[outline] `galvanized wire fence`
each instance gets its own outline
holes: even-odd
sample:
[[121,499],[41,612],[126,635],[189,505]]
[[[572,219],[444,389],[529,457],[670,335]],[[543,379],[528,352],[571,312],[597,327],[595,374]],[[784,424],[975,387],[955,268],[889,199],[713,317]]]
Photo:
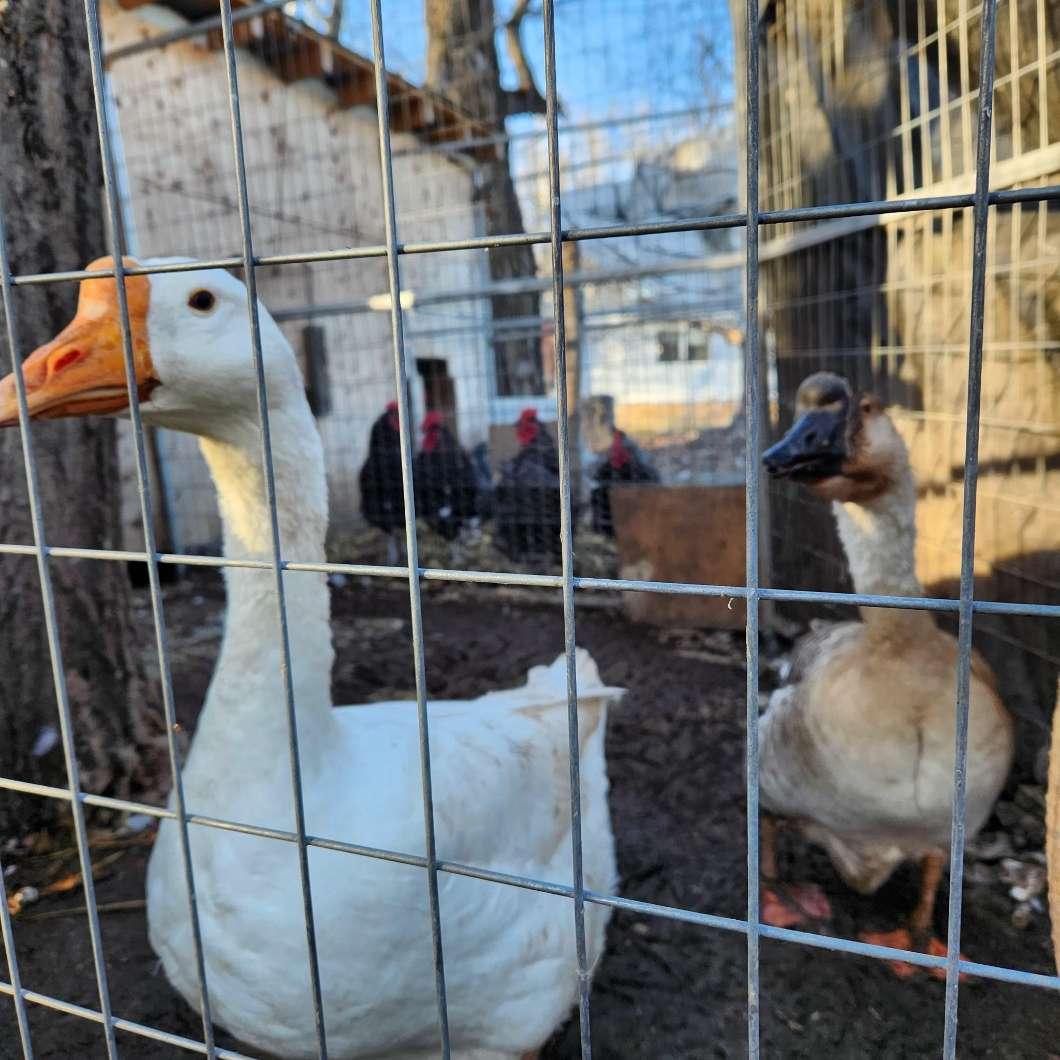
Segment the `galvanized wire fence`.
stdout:
[[[22,987],[10,915],[0,903],[0,920],[9,973],[0,991],[13,998],[24,1056],[33,1056],[27,1005],[43,1006],[101,1024],[110,1060],[118,1057],[117,1030],[210,1056],[241,1057],[214,1043],[188,830],[193,827],[217,828],[292,844],[297,848],[318,1053],[327,1056],[326,1021],[317,961],[308,851],[312,846],[422,868],[430,916],[441,1056],[450,1056],[442,927],[438,898],[438,873],[455,874],[569,898],[578,964],[580,1041],[583,1057],[591,1056],[590,978],[583,920],[586,902],[747,936],[747,1053],[759,1056],[760,988],[759,945],[762,938],[934,968],[946,971],[943,1056],[956,1056],[959,974],[1060,991],[1060,977],[960,959],[968,705],[973,622],[981,614],[1060,617],[1058,606],[975,599],[973,579],[987,233],[991,207],[1060,199],[1060,186],[989,191],[996,1],[983,4],[974,193],[759,210],[759,48],[747,48],[744,72],[746,210],[723,215],[660,223],[571,229],[562,228],[554,0],[543,0],[549,225],[546,231],[425,243],[401,243],[399,237],[380,0],[370,3],[385,235],[384,244],[267,255],[255,253],[248,194],[231,0],[220,3],[231,139],[241,226],[241,253],[202,262],[133,267],[123,264],[123,233],[103,73],[98,0],[85,0],[85,13],[114,254],[113,271],[12,275],[5,247],[2,216],[16,206],[0,203],[0,281],[8,341],[12,351],[33,527],[33,545],[0,544],[0,553],[37,558],[69,786],[58,788],[2,777],[0,788],[70,804],[85,892],[100,1007],[92,1009]],[[971,207],[974,216],[960,588],[958,600],[785,590],[766,586],[759,570],[759,496],[760,416],[764,400],[759,367],[759,236],[762,225]],[[944,612],[958,617],[957,727],[947,951],[944,958],[759,923],[758,700],[760,606],[767,601],[852,604]],[[743,586],[575,577],[572,550],[571,444],[567,401],[563,245],[572,242],[710,229],[746,230],[745,292],[749,370],[745,373],[746,433],[746,578]],[[575,593],[610,590],[742,599],[746,604],[747,686],[747,916],[741,920],[590,891],[583,879],[575,643]],[[558,576],[420,567],[418,554],[407,360],[401,304],[402,264],[409,255],[485,248],[503,243],[547,246],[551,257],[560,462],[562,571]],[[568,711],[573,883],[566,885],[438,859],[435,841],[421,591],[424,580],[545,587],[562,593]],[[407,566],[304,562],[282,554],[255,281],[257,270],[265,266],[375,258],[386,262],[395,389],[398,396]],[[261,561],[158,552],[124,281],[128,277],[205,268],[236,268],[244,275],[256,375],[261,448],[271,526],[270,557]],[[408,579],[426,852],[421,856],[306,833],[283,574],[289,570]],[[275,829],[200,814],[185,804],[173,731],[173,697],[159,569],[162,564],[258,568],[273,573],[295,814],[293,830]],[[115,276],[146,547],[142,552],[50,547],[41,511],[14,302],[17,286]],[[81,791],[70,705],[57,629],[50,561],[60,557],[147,563],[175,794],[172,810]],[[204,1037],[198,1042],[116,1014],[112,1010],[89,856],[85,812],[89,805],[177,821],[194,938]],[[748,0],[743,27],[746,41],[759,41],[759,4]]]

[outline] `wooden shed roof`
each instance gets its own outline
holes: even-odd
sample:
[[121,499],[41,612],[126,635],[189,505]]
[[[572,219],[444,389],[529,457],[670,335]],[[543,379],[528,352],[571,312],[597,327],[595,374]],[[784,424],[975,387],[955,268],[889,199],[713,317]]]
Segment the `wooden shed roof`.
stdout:
[[[319,79],[333,90],[340,108],[374,104],[376,98],[374,61],[353,51],[280,10],[276,9],[233,23],[234,42],[261,59],[285,85],[308,79]],[[496,146],[491,142],[497,130],[468,114],[436,91],[415,85],[395,73],[387,73],[392,130],[411,133],[430,144],[476,141],[461,149],[463,154],[482,160],[494,157]],[[217,0],[116,0],[121,8],[128,10],[158,2],[194,22],[216,15]],[[222,45],[221,30],[208,28],[205,33],[208,48],[219,49]],[[256,0],[232,0],[233,9],[252,7]]]

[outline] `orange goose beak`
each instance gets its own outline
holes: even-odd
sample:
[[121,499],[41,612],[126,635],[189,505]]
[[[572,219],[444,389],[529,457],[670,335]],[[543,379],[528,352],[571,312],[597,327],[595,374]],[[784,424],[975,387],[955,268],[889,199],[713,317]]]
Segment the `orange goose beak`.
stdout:
[[[38,348],[21,364],[30,418],[43,419],[114,413],[129,408],[116,280],[111,276],[81,281],[77,311],[73,319],[52,341]],[[146,327],[151,285],[147,276],[129,276],[125,281],[138,393],[144,401],[157,382],[151,359]],[[10,374],[0,381],[0,427],[11,427],[19,422],[14,374]],[[113,258],[103,257],[86,266],[90,272],[113,268]],[[125,267],[139,267],[137,260],[124,258]]]

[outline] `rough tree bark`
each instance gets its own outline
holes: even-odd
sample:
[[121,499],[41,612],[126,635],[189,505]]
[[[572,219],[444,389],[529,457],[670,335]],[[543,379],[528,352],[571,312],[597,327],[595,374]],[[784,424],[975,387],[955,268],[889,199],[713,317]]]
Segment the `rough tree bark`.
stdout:
[[[11,264],[15,273],[77,269],[105,251],[99,158],[83,9],[80,0],[37,0],[33,3],[0,3],[0,180]],[[111,562],[52,560],[65,669],[85,790],[125,796],[157,784],[159,716],[151,711],[125,565]],[[66,785],[62,751],[55,739],[58,718],[35,559],[0,555],[0,775],[55,785]],[[53,545],[120,548],[117,452],[114,422],[105,420],[64,420],[35,425],[34,438],[47,539]],[[46,284],[15,289],[21,357],[54,335],[72,316],[78,294],[75,284]],[[31,543],[32,535],[19,431],[0,431],[0,542]],[[50,824],[63,808],[53,800],[17,797],[0,791],[0,836],[15,835]],[[4,373],[10,370],[10,351],[0,334],[0,364]]]
[[[506,117],[522,113],[544,114],[546,102],[537,88],[520,41],[520,28],[529,0],[518,0],[505,28],[506,47],[520,80],[516,90],[503,89],[495,43],[495,12],[493,0],[424,0],[428,36],[427,83],[478,119],[502,132]],[[477,195],[484,208],[487,235],[524,232],[522,213],[512,178],[506,143],[500,142],[495,159],[483,163]],[[539,333],[518,332],[506,338],[502,330],[494,344],[500,394],[536,394],[544,390]],[[531,246],[503,246],[489,249],[490,277],[494,281],[533,277],[537,271]],[[524,318],[538,319],[540,312],[540,295],[536,291],[492,296],[493,323]]]

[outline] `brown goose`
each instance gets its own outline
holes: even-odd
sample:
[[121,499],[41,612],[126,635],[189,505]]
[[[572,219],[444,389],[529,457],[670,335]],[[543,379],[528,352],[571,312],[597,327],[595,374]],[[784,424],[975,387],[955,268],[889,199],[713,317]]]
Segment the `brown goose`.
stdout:
[[[823,847],[846,884],[864,895],[876,892],[904,860],[921,863],[921,896],[905,928],[861,937],[877,944],[945,955],[945,945],[931,936],[935,900],[949,851],[954,758],[957,642],[925,611],[862,607],[860,620],[821,627],[798,644],[787,685],[774,692],[760,723],[762,812],[798,823],[805,837]],[[868,395],[856,400],[846,380],[823,371],[807,378],[798,389],[795,425],[763,458],[768,473],[796,480],[831,503],[856,590],[860,593],[919,596],[923,593],[915,572],[915,482],[906,447],[879,401]],[[1005,781],[1013,753],[1013,727],[987,664],[976,654],[972,661],[967,777],[967,833],[970,839],[982,827]],[[775,822],[763,826],[763,920],[786,926],[831,914],[820,888],[780,884],[776,879]],[[898,975],[913,974],[912,965],[891,963]]]

